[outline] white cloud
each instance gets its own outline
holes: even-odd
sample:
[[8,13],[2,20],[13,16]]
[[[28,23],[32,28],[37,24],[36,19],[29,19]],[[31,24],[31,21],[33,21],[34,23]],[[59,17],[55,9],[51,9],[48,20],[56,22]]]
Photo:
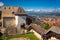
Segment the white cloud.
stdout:
[[0,6],[3,6],[5,4],[2,2],[0,2]]

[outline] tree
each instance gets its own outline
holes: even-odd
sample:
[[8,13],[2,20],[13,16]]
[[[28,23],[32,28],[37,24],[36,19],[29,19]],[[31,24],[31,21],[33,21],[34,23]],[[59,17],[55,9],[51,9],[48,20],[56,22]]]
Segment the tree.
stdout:
[[44,23],[43,26],[44,29],[48,30],[50,27],[48,23]]

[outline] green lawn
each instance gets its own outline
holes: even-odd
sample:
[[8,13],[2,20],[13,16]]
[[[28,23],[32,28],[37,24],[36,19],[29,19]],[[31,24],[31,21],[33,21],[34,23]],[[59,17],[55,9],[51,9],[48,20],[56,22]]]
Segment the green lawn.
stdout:
[[[2,39],[4,40],[8,40],[14,38],[20,38],[21,37],[26,38],[27,37],[31,39],[29,40],[40,40],[32,33],[28,33],[30,34],[24,34],[20,35],[20,34],[12,36],[9,36]],[[0,38],[0,40],[1,40],[1,39]]]

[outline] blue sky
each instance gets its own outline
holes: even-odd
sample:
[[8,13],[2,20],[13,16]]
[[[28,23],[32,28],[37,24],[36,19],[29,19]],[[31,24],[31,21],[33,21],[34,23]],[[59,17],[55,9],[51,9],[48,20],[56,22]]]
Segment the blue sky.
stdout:
[[27,8],[39,9],[40,8],[60,8],[60,0],[0,0],[0,2],[3,2],[5,6],[21,6],[26,9]]

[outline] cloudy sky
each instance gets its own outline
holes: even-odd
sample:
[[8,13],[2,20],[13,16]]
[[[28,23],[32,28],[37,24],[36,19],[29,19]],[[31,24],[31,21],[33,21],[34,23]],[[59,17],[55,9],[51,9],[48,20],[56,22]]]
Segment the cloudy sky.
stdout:
[[6,6],[21,6],[25,9],[31,9],[29,10],[34,9],[39,9],[43,8],[43,9],[56,8],[60,8],[60,0],[0,0],[0,5],[4,5],[3,4]]

